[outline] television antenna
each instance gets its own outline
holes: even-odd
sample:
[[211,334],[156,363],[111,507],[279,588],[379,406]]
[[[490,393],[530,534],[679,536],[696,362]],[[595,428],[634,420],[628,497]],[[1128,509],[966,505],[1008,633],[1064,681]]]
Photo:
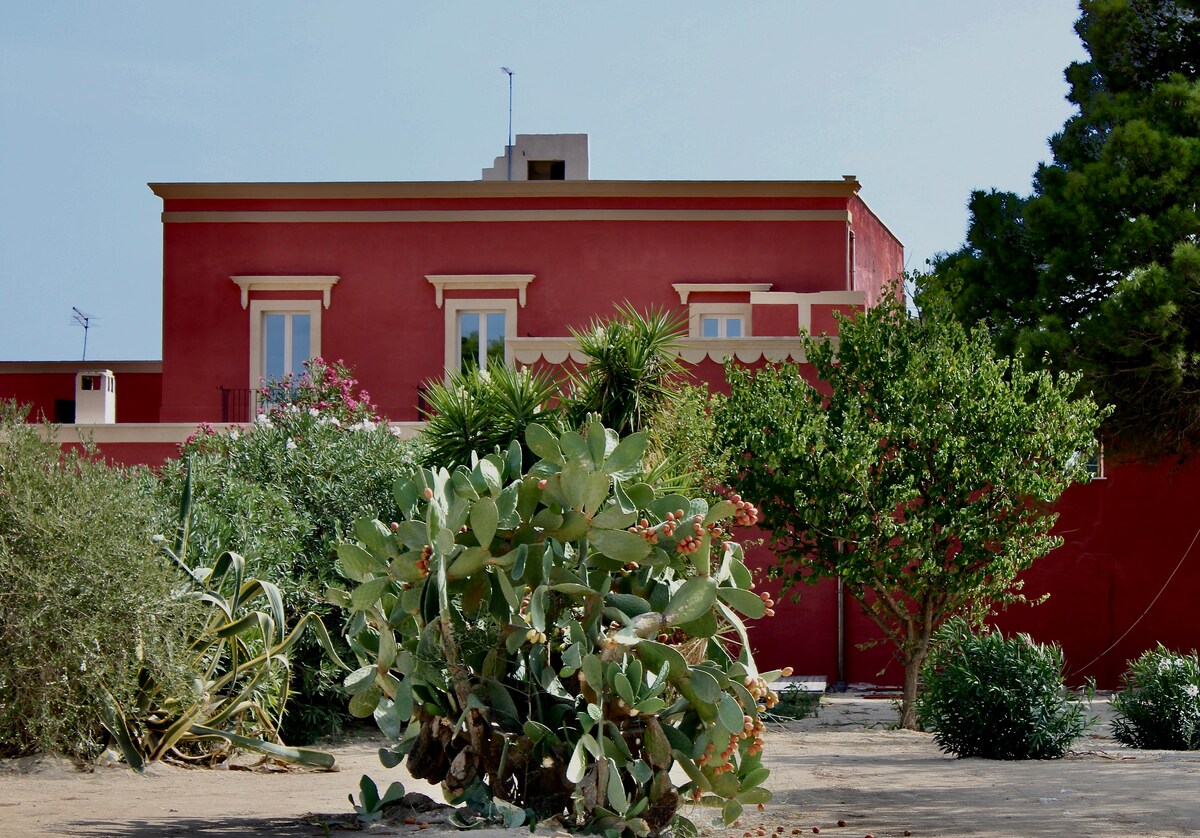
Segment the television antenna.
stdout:
[[502,72],[507,74],[509,86],[508,129],[508,140],[506,146],[507,172],[507,180],[512,181],[512,113],[513,91],[513,70],[507,67],[501,67]]
[[87,338],[92,316],[83,312],[76,307],[72,307],[73,317],[74,322],[83,328],[84,335],[82,360],[86,361]]

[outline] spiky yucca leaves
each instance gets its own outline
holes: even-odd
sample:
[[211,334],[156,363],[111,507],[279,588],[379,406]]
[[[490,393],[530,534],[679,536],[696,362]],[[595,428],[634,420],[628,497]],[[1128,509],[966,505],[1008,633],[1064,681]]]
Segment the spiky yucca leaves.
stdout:
[[[743,620],[769,614],[770,597],[756,595],[739,546],[729,540],[729,518],[741,526],[753,523],[757,512],[746,502],[709,503],[674,494],[660,495],[644,479],[641,462],[647,439],[640,433],[622,439],[596,421],[580,432],[552,433],[538,423],[528,426],[525,443],[541,460],[524,472],[519,444],[450,471],[426,469],[397,480],[395,491],[401,522],[359,521],[356,542],[338,546],[339,565],[353,586],[327,594],[350,613],[346,630],[361,667],[345,679],[353,714],[374,717],[393,745],[380,753],[386,767],[406,759],[410,775],[442,783],[449,797],[508,823],[557,816],[569,826],[616,836],[695,830],[677,810],[688,799],[717,808],[720,822],[730,823],[749,805],[769,800],[761,758],[764,707],[776,701],[767,684],[780,673],[758,673]],[[677,786],[670,773],[678,765],[686,781]]]
[[617,316],[608,320],[595,320],[585,329],[572,329],[571,333],[589,360],[572,378],[572,390],[566,407],[568,415],[576,427],[582,426],[590,413],[599,415],[603,423],[621,435],[645,430],[649,420],[674,391],[674,382],[683,376],[684,369],[676,351],[684,335],[685,322],[681,314],[652,309],[644,314],[627,304],[617,306]]
[[422,459],[427,463],[449,466],[467,463],[474,452],[490,452],[498,448],[505,450],[514,440],[523,441],[525,428],[535,420],[551,427],[558,427],[558,409],[553,405],[559,393],[558,383],[546,372],[528,368],[516,369],[494,361],[485,372],[474,366],[452,373],[447,382],[429,382],[425,392],[427,407],[423,410],[427,423],[420,435],[426,446]]

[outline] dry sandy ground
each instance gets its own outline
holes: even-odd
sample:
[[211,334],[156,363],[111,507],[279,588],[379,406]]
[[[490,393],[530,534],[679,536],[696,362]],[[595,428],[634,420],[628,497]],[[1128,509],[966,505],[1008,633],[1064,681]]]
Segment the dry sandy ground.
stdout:
[[[1054,836],[1200,836],[1200,754],[1128,750],[1111,740],[1104,722],[1067,760],[1007,763],[975,759],[957,760],[939,753],[928,735],[887,729],[895,717],[889,702],[858,697],[827,698],[818,717],[771,731],[766,755],[776,799],[761,813],[748,814],[735,828],[710,830],[714,838],[757,838],[759,828],[791,837],[795,831],[840,836]],[[140,777],[120,768],[99,768],[88,774],[52,759],[0,762],[0,835],[173,836],[353,836],[334,824],[328,831],[304,816],[314,813],[345,820],[349,809],[346,797],[365,771],[381,781],[388,775],[375,758],[375,743],[360,740],[335,747],[341,770],[336,773],[270,773],[229,770],[190,770],[159,764]],[[371,829],[373,835],[421,834],[421,838],[457,833],[433,815],[419,817],[432,825],[427,829],[401,823]],[[486,830],[472,835],[516,837],[526,831]],[[408,781],[407,789],[441,797],[425,784]],[[711,811],[697,809],[690,814],[698,823]],[[1094,709],[1105,719],[1108,707],[1099,701]]]

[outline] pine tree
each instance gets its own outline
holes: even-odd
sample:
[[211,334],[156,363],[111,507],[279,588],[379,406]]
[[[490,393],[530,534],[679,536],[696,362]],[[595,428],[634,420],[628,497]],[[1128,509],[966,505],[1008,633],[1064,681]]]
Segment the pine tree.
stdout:
[[1023,350],[1027,363],[1081,371],[1084,385],[1116,408],[1104,430],[1111,449],[1133,456],[1187,455],[1200,451],[1200,21],[1195,0],[1083,0],[1076,30],[1089,51],[1089,60],[1071,64],[1065,72],[1077,111],[1050,141],[1054,160],[1037,168],[1030,197],[995,191],[973,193],[967,241],[959,251],[936,258],[931,274],[920,279],[920,297],[946,296],[963,322],[988,321],[1002,350]]

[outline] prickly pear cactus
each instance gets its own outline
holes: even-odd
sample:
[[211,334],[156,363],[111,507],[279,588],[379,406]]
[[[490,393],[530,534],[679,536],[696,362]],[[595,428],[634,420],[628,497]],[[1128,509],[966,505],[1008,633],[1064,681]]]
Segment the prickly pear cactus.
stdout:
[[[766,684],[780,673],[758,673],[751,654],[744,619],[767,615],[771,599],[756,594],[739,546],[730,540],[730,526],[754,524],[758,511],[739,498],[717,503],[658,493],[641,479],[645,436],[618,437],[595,422],[557,437],[539,425],[529,427],[526,442],[540,460],[524,475],[520,447],[478,459],[472,468],[425,470],[395,482],[400,522],[359,521],[356,542],[338,545],[341,572],[356,585],[328,591],[330,600],[349,611],[347,637],[362,666],[345,679],[353,714],[374,719],[393,744],[380,755],[389,768],[406,758],[410,774],[443,784],[447,798],[509,822],[558,816],[566,825],[614,836],[696,831],[680,806],[714,806],[725,824],[737,818],[744,806],[766,802],[761,712],[776,699]],[[677,764],[688,779],[678,787],[669,774]]]

